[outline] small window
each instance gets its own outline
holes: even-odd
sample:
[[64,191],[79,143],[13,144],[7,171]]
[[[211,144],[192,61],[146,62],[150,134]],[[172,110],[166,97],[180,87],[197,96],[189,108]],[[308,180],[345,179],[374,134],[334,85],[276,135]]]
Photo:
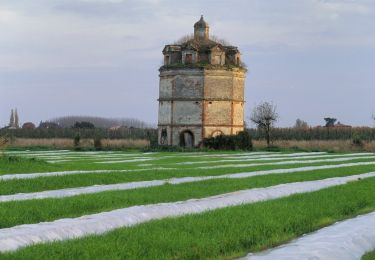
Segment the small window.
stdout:
[[238,56],[236,59],[236,63],[239,67],[240,63],[240,58]]
[[164,58],[164,64],[167,65],[169,64],[169,55],[166,55]]
[[192,62],[192,54],[186,54],[185,59],[185,64],[191,64]]

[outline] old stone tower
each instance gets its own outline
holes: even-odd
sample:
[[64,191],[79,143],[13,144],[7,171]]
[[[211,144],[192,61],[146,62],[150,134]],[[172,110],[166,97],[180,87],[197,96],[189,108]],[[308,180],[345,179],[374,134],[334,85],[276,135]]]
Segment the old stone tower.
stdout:
[[244,124],[244,83],[246,70],[242,65],[238,48],[233,46],[226,46],[209,38],[209,27],[202,17],[194,25],[194,37],[189,37],[183,42],[176,44],[166,45],[163,50],[164,60],[164,65],[160,67],[159,106],[158,129],[158,136],[159,144],[164,145],[195,146],[199,145],[203,138],[224,134],[229,135],[243,130]]

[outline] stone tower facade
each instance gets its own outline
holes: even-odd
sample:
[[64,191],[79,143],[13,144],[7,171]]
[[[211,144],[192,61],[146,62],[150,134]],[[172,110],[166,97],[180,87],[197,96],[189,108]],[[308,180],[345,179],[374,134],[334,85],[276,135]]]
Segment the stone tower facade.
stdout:
[[244,126],[244,84],[246,69],[242,66],[240,53],[237,47],[224,45],[209,38],[209,27],[202,17],[199,21],[194,24],[194,36],[178,44],[166,45],[163,50],[164,60],[164,65],[160,67],[159,105],[158,128],[158,140],[160,145],[189,146],[198,146],[203,138],[224,134],[231,135],[243,130]]

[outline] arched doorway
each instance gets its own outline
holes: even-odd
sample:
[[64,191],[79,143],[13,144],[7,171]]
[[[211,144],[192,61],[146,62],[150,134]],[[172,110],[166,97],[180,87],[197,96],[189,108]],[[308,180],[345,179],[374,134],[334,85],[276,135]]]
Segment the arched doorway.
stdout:
[[180,146],[185,147],[193,147],[194,145],[194,136],[192,132],[188,130],[184,130],[186,131],[181,132],[180,137]]
[[211,137],[216,137],[220,135],[223,135],[223,132],[219,130],[216,130],[212,132]]

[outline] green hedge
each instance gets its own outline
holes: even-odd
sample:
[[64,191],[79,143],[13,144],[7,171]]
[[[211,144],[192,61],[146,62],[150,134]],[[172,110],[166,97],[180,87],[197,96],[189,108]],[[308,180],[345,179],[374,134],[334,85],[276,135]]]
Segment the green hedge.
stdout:
[[203,143],[202,141],[203,146],[211,149],[220,150],[251,150],[253,147],[251,138],[248,132],[244,131],[243,131],[241,132],[240,132],[236,135],[219,135],[215,137],[207,138],[203,139]]
[[[296,128],[276,128],[272,129],[271,136],[272,140],[351,140],[354,138],[359,138],[362,140],[375,140],[375,128],[365,127],[342,128],[328,127],[317,127],[313,128],[300,129]],[[266,134],[262,131],[257,129],[247,129],[248,132],[254,140],[264,139]]]
[[89,129],[58,128],[54,129],[39,128],[35,129],[16,129],[12,130],[6,129],[0,129],[0,136],[6,136],[22,138],[74,138],[79,133],[81,139],[90,138],[94,138],[101,137],[99,138],[120,139],[149,139],[153,136],[157,136],[157,129],[147,129],[133,128],[114,130],[105,129],[101,128]]

